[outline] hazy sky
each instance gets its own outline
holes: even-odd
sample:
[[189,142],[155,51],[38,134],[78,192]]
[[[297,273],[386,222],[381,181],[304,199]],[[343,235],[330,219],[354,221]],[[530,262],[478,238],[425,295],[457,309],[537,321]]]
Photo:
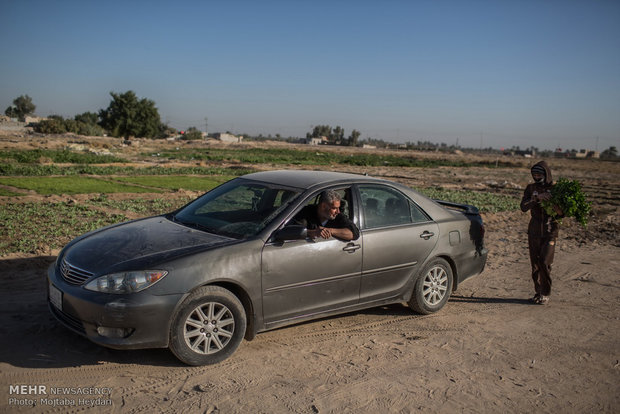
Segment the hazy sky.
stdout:
[[16,97],[26,93],[34,99],[37,115],[57,114],[67,116],[108,107],[111,93],[132,90],[140,97],[154,100],[163,121],[182,130],[192,125],[204,131],[207,116],[209,131],[304,137],[318,123],[344,127],[347,137],[353,128],[362,132],[362,138],[374,137],[396,142],[427,140],[470,147],[491,147],[586,148],[603,150],[612,145],[620,147],[620,0],[573,0],[337,1],[131,1],[58,1],[0,0],[0,110],[4,111]]

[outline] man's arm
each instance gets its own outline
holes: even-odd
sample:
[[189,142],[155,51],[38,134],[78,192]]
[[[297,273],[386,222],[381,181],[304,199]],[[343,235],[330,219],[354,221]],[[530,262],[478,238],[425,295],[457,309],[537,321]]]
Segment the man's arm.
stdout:
[[316,238],[321,237],[325,239],[332,237],[347,241],[355,239],[354,233],[348,228],[336,228],[320,227],[317,229],[311,230],[307,230],[308,237],[312,238]]
[[359,230],[355,224],[343,214],[340,214],[335,218],[333,227],[329,228],[332,236],[345,241],[354,240],[358,239],[360,235]]
[[520,206],[520,207],[523,213],[529,210],[535,205],[537,201],[533,200],[531,187],[528,185],[524,191],[524,194],[521,201]]

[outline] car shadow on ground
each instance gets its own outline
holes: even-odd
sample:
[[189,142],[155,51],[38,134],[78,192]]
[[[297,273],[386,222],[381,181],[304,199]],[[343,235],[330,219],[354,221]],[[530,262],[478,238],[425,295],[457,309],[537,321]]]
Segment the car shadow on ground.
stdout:
[[159,366],[185,366],[166,349],[128,350],[114,350],[99,346],[65,328],[51,313],[47,305],[46,278],[47,269],[55,260],[54,256],[39,256],[35,257],[0,260],[0,278],[3,288],[0,292],[0,362],[16,367],[40,369],[97,365],[105,363],[152,365]]

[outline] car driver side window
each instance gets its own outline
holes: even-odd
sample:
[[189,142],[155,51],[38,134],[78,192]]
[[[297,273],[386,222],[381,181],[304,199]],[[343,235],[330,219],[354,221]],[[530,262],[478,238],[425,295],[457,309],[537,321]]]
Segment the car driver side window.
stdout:
[[[353,221],[353,214],[351,201],[351,190],[348,186],[347,188],[341,188],[333,189],[340,195],[341,199],[340,212],[352,221]],[[319,203],[320,193],[319,193],[312,197],[306,205],[315,205]]]
[[362,207],[364,218],[364,228],[374,228],[397,225],[410,224],[416,222],[427,221],[426,215],[413,203],[401,193],[391,188],[375,186],[360,186],[359,190],[362,200]]

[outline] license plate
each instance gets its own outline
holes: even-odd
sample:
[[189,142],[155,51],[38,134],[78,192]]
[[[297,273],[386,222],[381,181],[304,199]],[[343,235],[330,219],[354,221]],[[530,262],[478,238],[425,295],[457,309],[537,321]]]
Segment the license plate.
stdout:
[[53,305],[60,310],[62,310],[62,293],[59,289],[55,288],[50,282],[49,289],[49,299],[52,304]]

